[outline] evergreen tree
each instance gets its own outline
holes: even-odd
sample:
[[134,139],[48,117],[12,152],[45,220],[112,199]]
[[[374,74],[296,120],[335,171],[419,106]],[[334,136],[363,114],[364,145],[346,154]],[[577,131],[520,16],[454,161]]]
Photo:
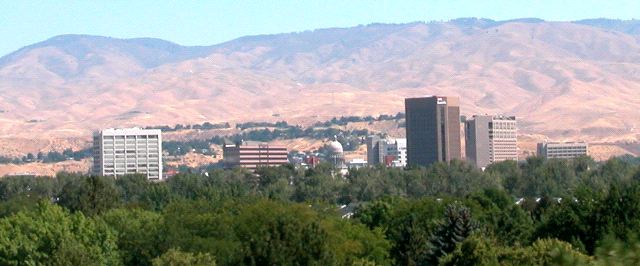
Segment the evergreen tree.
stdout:
[[444,219],[432,236],[429,242],[430,248],[426,263],[429,265],[437,265],[440,258],[445,256],[455,250],[457,244],[463,241],[473,232],[479,227],[473,219],[472,221],[471,213],[468,207],[453,203],[455,204],[450,204],[445,208]]

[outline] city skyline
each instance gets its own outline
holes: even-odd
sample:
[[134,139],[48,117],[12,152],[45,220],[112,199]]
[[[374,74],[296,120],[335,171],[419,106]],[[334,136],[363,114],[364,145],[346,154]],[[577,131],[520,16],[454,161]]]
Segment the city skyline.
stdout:
[[0,165],[0,265],[594,265],[635,265],[640,259],[640,177],[640,25],[638,0],[396,0],[361,0],[77,1],[0,0]]

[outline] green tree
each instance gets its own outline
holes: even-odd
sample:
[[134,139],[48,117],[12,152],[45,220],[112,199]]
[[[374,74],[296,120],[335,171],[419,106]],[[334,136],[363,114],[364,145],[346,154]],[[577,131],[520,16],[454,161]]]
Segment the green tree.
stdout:
[[236,202],[228,200],[219,202],[214,202],[201,199],[196,201],[185,200],[181,200],[173,202],[166,206],[163,211],[163,237],[162,250],[167,250],[171,248],[177,248],[185,252],[200,253],[208,253],[216,257],[221,265],[236,265],[240,263],[243,255],[241,243],[236,236],[234,225],[236,222],[235,216],[241,209],[245,208],[244,203]]
[[589,254],[593,254],[599,241],[610,235],[614,237],[625,241],[636,232],[640,231],[640,183],[629,181],[613,183],[606,194],[586,187],[581,188],[573,194],[574,199],[564,200],[559,204],[550,207],[536,232],[536,237],[554,237],[572,243],[574,246],[584,248]]
[[327,231],[319,223],[319,217],[307,205],[290,205],[286,207],[279,203],[261,200],[254,204],[247,206],[241,210],[235,223],[237,237],[242,242],[243,264],[250,265],[327,265],[331,264],[333,251],[329,248]]
[[518,167],[518,162],[511,160],[508,160],[491,164],[485,169],[486,173],[496,179],[501,181],[504,188],[507,191],[512,195],[520,196],[524,195],[525,180],[523,178],[522,170]]
[[60,207],[43,201],[34,211],[23,211],[11,216],[0,219],[0,265],[41,265],[45,264],[60,265],[116,265],[120,264],[116,242],[116,237],[113,231],[104,223],[87,218],[80,213],[70,214]]
[[349,265],[361,262],[367,262],[376,265],[389,265],[391,261],[389,254],[391,243],[386,239],[382,228],[378,228],[371,230],[364,225],[347,219],[339,219],[336,217],[327,217],[322,220],[322,226],[328,234],[328,241],[329,249],[333,251],[334,255],[334,263],[338,265]]
[[599,210],[592,213],[598,225],[604,228],[597,231],[601,232],[601,237],[608,235],[612,235],[619,239],[626,240],[640,231],[640,182],[629,181],[615,183],[611,186],[607,195],[599,206]]
[[528,244],[531,237],[535,229],[533,221],[530,214],[514,203],[514,199],[502,190],[489,188],[469,195],[465,201],[465,205],[469,206],[476,220],[481,224],[483,229],[488,230],[494,233],[498,240],[507,245]]
[[113,178],[100,176],[89,176],[72,181],[64,185],[60,193],[58,203],[72,211],[79,211],[90,216],[102,213],[119,205],[120,201],[120,196],[115,186]]
[[576,250],[568,243],[553,239],[541,239],[526,247],[507,247],[499,245],[495,240],[479,234],[474,234],[458,245],[454,251],[440,260],[440,265],[477,265],[481,266],[498,265],[514,265],[512,266],[529,265],[595,265],[593,258],[583,254]]
[[296,173],[292,165],[284,165],[286,166],[274,167],[265,167],[256,169],[256,173],[259,177],[259,188],[262,194],[269,198],[284,201],[290,200],[292,198],[294,191],[294,187],[290,183]]
[[0,218],[6,217],[16,213],[20,211],[31,210],[35,209],[41,200],[37,198],[33,197],[25,196],[17,196],[10,199],[0,201]]
[[137,209],[113,209],[100,216],[109,226],[115,230],[118,239],[117,244],[120,251],[121,257],[125,265],[151,265],[151,260],[162,253],[162,244],[164,240],[163,220],[161,215],[154,212]]
[[640,242],[634,234],[627,239],[629,240],[623,241],[609,235],[599,242],[599,246],[596,250],[595,255],[597,262],[601,265],[640,265]]
[[606,161],[598,170],[598,175],[607,179],[610,183],[617,183],[621,181],[628,180],[633,173],[634,168],[631,164],[626,161],[614,157]]
[[378,227],[382,227],[386,229],[386,225],[388,227],[394,214],[394,207],[398,207],[397,205],[401,204],[402,199],[398,199],[390,197],[380,200],[375,201],[359,207],[356,211],[353,218],[372,229]]
[[437,226],[442,213],[444,212],[444,203],[438,200],[429,198],[423,198],[425,199],[404,201],[405,200],[392,201],[392,206],[389,223],[379,225],[385,230],[385,234],[391,243],[392,247],[390,253],[395,262],[401,265],[416,265],[426,261],[429,250],[428,242],[430,237]]
[[437,264],[439,259],[447,255],[455,249],[457,244],[463,241],[476,230],[478,226],[476,222],[472,219],[470,210],[466,207],[458,204],[450,204],[445,208],[444,219],[434,233],[429,241],[430,251],[428,254],[427,261],[432,265]]
[[348,199],[349,202],[371,201],[379,199],[385,196],[402,196],[406,195],[406,190],[402,174],[404,170],[380,166],[376,167],[368,167],[350,171],[346,178],[347,183],[344,187],[343,198]]
[[5,177],[0,180],[0,200],[7,200],[16,197],[30,197],[40,199],[49,199],[56,194],[57,187],[55,181],[50,178],[44,177],[22,176],[13,176],[11,177]]
[[337,203],[340,197],[342,188],[344,184],[343,178],[336,177],[326,174],[312,174],[305,176],[294,178],[294,185],[295,189],[293,197],[294,201],[301,202],[314,202],[319,201],[329,203]]
[[505,265],[504,260],[501,265],[499,262],[500,253],[503,253],[498,244],[494,239],[486,237],[480,234],[475,233],[466,239],[452,252],[440,260],[439,264],[447,266],[451,265],[468,266],[476,266]]
[[195,254],[188,252],[184,252],[174,249],[170,249],[165,253],[161,256],[153,259],[153,265],[156,266],[215,266],[216,264],[215,258],[211,255],[207,253],[199,253]]
[[115,180],[115,184],[117,187],[120,195],[123,202],[134,205],[141,205],[148,203],[146,197],[151,183],[145,175],[139,174],[133,175],[126,175],[119,178]]

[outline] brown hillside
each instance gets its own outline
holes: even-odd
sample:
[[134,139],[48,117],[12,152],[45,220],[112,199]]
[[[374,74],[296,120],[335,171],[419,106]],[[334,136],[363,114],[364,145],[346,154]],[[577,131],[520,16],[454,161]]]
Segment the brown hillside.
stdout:
[[556,140],[596,140],[602,142],[626,141],[637,142],[640,136],[637,127],[640,122],[640,35],[575,23],[555,22],[493,22],[469,20],[444,23],[418,23],[394,25],[377,24],[341,29],[327,29],[298,33],[248,37],[209,47],[184,47],[152,39],[123,40],[89,36],[70,36],[58,37],[23,49],[0,59],[0,138],[31,138],[41,139],[79,137],[87,140],[92,130],[107,127],[136,126],[228,121],[267,120],[307,121],[327,117],[345,115],[391,114],[403,111],[403,98],[431,94],[456,95],[462,97],[462,114],[487,113],[507,113],[520,117],[523,133],[544,135]]

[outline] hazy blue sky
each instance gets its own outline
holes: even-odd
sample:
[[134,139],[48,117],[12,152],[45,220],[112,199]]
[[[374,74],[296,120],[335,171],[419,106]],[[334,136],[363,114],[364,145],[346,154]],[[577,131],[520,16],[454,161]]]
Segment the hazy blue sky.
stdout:
[[211,45],[246,35],[264,34],[299,31],[330,27],[346,27],[376,22],[391,23],[401,23],[417,21],[447,20],[462,17],[481,17],[499,20],[527,17],[537,17],[547,20],[564,21],[603,17],[622,19],[640,18],[640,0],[531,0],[527,1],[515,0],[498,1],[480,0],[385,1],[379,0],[363,1],[349,0],[295,1],[286,0],[222,1],[105,0],[78,1],[50,0],[31,1],[27,0],[0,0],[0,57],[24,46],[41,41],[60,34],[90,34],[123,38],[144,37],[157,37],[185,45]]

